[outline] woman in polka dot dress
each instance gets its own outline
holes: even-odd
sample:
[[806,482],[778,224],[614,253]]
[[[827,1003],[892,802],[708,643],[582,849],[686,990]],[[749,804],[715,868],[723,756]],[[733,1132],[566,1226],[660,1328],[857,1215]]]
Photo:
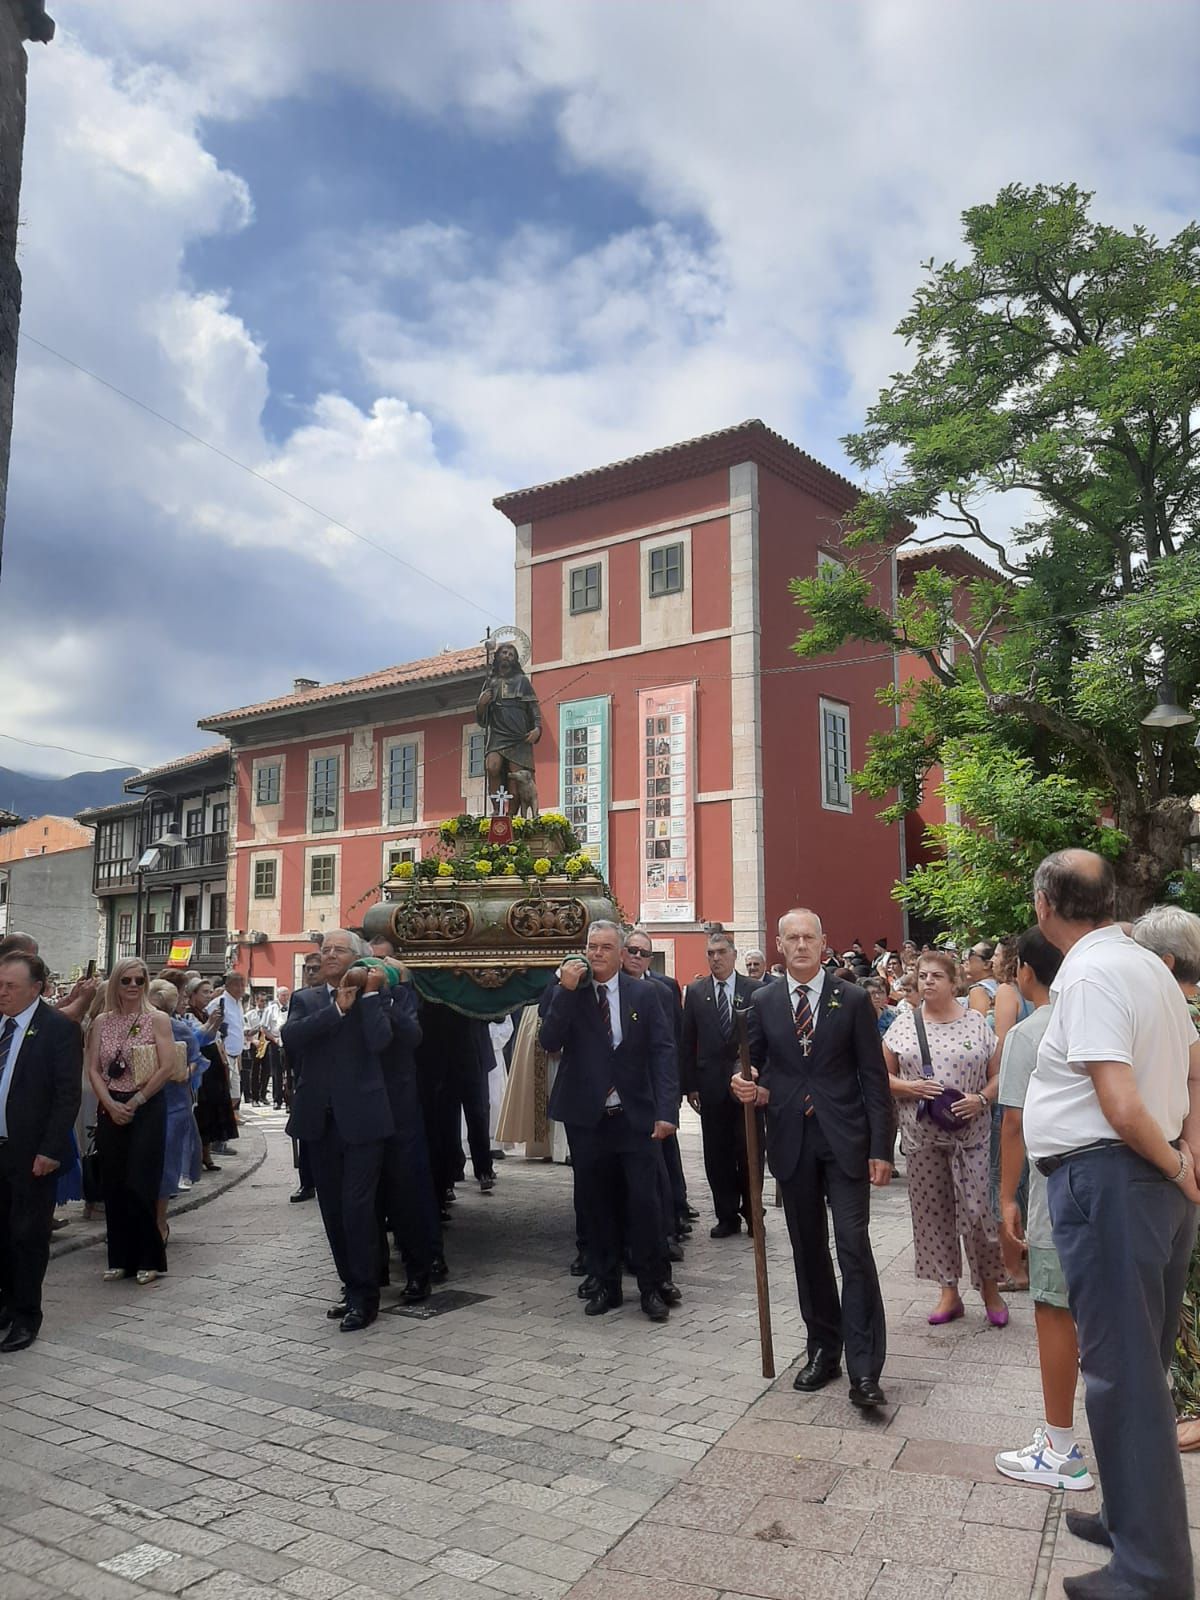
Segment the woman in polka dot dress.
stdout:
[[[1000,1328],[1008,1323],[1008,1312],[997,1285],[1003,1271],[997,1220],[989,1202],[989,1146],[991,1111],[997,1090],[999,1050],[983,1015],[960,1007],[955,996],[955,964],[950,954],[930,951],[921,956],[918,971],[922,1015],[928,1040],[932,1076],[924,1076],[914,1011],[902,1007],[884,1042],[884,1053],[899,1114],[902,1149],[905,1155],[918,1278],[938,1281],[942,1298],[927,1320],[937,1326],[965,1315],[959,1288],[964,1246],[973,1286],[981,1291],[989,1322]],[[923,1101],[932,1100],[948,1085],[963,1092],[951,1110],[962,1125],[951,1132],[917,1111]]]

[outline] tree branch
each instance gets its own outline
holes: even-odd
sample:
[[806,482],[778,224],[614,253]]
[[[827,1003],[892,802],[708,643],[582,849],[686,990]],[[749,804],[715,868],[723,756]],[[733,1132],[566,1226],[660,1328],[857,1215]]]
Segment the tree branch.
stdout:
[[1138,795],[1136,786],[1104,746],[1085,728],[1053,707],[1026,694],[989,692],[986,681],[981,680],[989,710],[1000,716],[1014,716],[1043,729],[1088,755],[1105,774],[1118,797],[1131,812],[1137,809]]

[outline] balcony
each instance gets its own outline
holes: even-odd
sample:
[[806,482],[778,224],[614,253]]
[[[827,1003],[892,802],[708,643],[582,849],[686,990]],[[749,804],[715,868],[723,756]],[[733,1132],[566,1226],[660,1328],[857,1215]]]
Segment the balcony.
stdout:
[[132,858],[123,857],[109,860],[96,860],[94,867],[94,893],[114,892],[135,887],[135,872]]
[[203,971],[221,971],[224,967],[228,938],[227,929],[194,930],[190,929],[171,932],[156,932],[145,935],[144,941],[146,962],[152,966],[165,964],[169,956],[171,946],[175,941],[189,939],[195,941],[190,964]]
[[154,869],[146,873],[147,879],[166,876],[195,869],[224,866],[227,858],[228,836],[224,831],[196,836],[187,840],[184,845],[169,849],[160,850],[158,863]]

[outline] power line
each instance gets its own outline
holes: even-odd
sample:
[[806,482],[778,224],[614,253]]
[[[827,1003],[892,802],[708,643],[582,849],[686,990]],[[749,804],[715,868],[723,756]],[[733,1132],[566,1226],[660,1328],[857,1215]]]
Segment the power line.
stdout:
[[494,621],[502,623],[504,619],[378,542],[320,508],[162,412],[22,329],[18,338],[35,346],[176,431],[328,523],[396,562],[427,582]]
[[134,761],[105,754],[84,751],[52,743],[36,741],[6,733],[0,733],[0,739],[6,740],[34,748],[52,750],[62,753],[68,753],[90,759],[111,761],[118,766],[126,766],[141,771],[141,765]]

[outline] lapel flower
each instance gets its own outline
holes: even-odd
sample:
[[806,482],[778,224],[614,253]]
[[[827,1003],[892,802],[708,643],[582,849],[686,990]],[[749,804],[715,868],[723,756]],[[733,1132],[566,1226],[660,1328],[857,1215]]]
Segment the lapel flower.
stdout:
[[633,1023],[638,1021],[638,1016],[636,1011],[631,1011],[630,1015],[630,1019]]
[[840,1009],[841,1005],[839,990],[831,989],[825,1008],[831,1011],[833,1010]]
[[37,1036],[37,1030],[36,1026],[31,1026],[26,1029],[25,1036],[26,1039],[31,1039]]

